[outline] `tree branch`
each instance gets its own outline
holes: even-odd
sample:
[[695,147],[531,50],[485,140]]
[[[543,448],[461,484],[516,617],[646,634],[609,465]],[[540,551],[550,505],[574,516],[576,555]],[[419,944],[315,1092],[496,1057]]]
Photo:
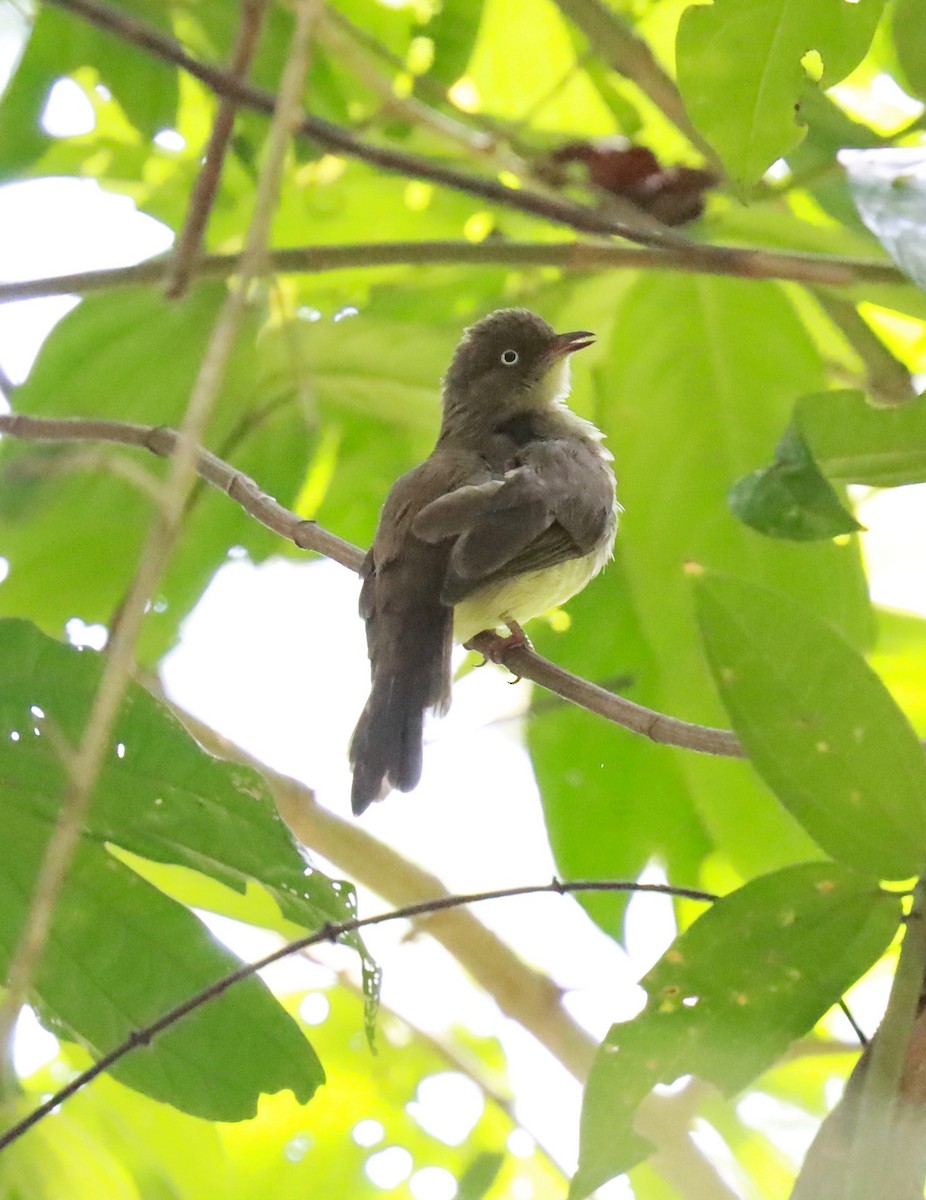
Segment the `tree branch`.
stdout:
[[488,901],[542,894],[566,895],[581,892],[609,892],[652,893],[712,902],[718,898],[713,893],[661,884],[643,884],[632,881],[583,881],[565,882],[555,878],[548,884],[528,885],[479,893],[441,896],[368,917],[327,924],[320,930],[290,942],[255,962],[244,964],[169,1010],[159,1018],[136,1031],[21,1120],[0,1134],[0,1151],[8,1147],[44,1117],[110,1067],[140,1046],[149,1046],[155,1037],[207,1003],[219,997],[235,984],[256,974],[276,962],[306,948],[326,942],[334,942],[345,935],[398,919],[412,919]]
[[[685,240],[669,229],[636,229],[588,207],[535,191],[514,187],[436,163],[426,158],[365,142],[343,127],[305,113],[294,127],[294,133],[330,150],[414,178],[423,179],[586,232],[615,235],[645,244],[672,245]],[[219,95],[233,98],[239,105],[269,114],[274,109],[274,95],[188,54],[176,40],[137,19],[94,0],[48,0],[154,56],[183,69]]]
[[[191,195],[184,224],[169,262],[165,288],[168,298],[175,299],[183,295],[195,273],[196,261],[199,256],[203,237],[217,191],[225,156],[233,128],[237,104],[233,97],[224,97],[220,103],[203,159],[202,166]],[[259,42],[268,0],[242,0],[239,28],[229,70],[237,78],[244,79]]]
[[45,850],[25,920],[11,956],[6,991],[0,1011],[0,1048],[6,1055],[3,1066],[8,1079],[12,1076],[9,1053],[14,1025],[42,957],[55,908],[68,874],[126,687],[134,670],[135,646],[150,599],[167,565],[181,527],[183,511],[197,475],[200,443],[224,377],[226,365],[246,308],[249,283],[262,271],[265,247],[294,118],[300,105],[308,61],[312,22],[319,0],[300,0],[296,8],[296,25],[267,142],[267,155],[257,186],[254,211],[236,285],[231,288],[214,327],[174,447],[170,472],[161,492],[158,509],[117,624],[111,635],[104,668],[78,748],[66,758],[67,780],[60,813]]
[[[558,695],[654,742],[727,757],[745,756],[736,736],[727,730],[686,722],[641,706],[558,667],[528,648],[513,648],[503,653],[504,665],[515,674],[539,684]],[[357,573],[363,560],[363,551],[311,521],[303,520],[261,490],[256,482],[201,447],[196,449],[195,470],[208,482],[229,494],[251,516],[301,549],[316,551]],[[144,448],[163,457],[176,454],[184,439],[173,429],[85,418],[47,418],[18,414],[0,414],[0,431],[25,440],[64,441],[102,440]],[[480,634],[475,641],[476,649],[487,643],[491,636]]]
[[[863,283],[902,285],[910,282],[891,262],[861,259],[842,259],[830,256],[749,249],[733,250],[702,245],[693,256],[686,245],[663,249],[625,247],[608,241],[536,242],[509,242],[494,239],[480,243],[452,240],[410,241],[293,247],[267,252],[266,270],[281,273],[317,273],[336,270],[409,265],[508,265],[514,267],[554,267],[570,271],[633,269],[664,270],[758,279],[774,279],[832,287],[843,287]],[[161,257],[130,266],[81,272],[25,281],[0,283],[0,303],[68,293],[82,295],[118,287],[163,283],[171,270],[171,257]],[[238,269],[237,255],[204,255],[195,266],[199,277],[228,277]]]
[[[452,895],[442,881],[369,833],[357,821],[347,821],[317,803],[310,787],[279,773],[184,710],[171,703],[173,711],[198,741],[213,753],[251,766],[266,780],[278,812],[297,840],[332,864],[339,871],[397,908],[433,897]],[[485,992],[494,1000],[503,1014],[521,1024],[580,1082],[585,1080],[596,1050],[596,1043],[562,1006],[561,991],[546,975],[525,963],[466,907],[430,914],[418,927],[443,946]]]

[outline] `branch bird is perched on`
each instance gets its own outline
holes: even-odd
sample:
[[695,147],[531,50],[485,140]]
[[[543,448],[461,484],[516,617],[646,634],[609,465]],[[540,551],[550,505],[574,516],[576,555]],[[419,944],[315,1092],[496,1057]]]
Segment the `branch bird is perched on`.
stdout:
[[359,814],[393,788],[412,791],[421,776],[423,717],[428,708],[443,714],[451,702],[451,645],[505,624],[522,643],[521,623],[574,596],[611,557],[616,527],[615,478],[599,430],[567,409],[570,354],[591,344],[595,335],[582,331],[557,335],[543,319],[521,308],[493,312],[467,330],[453,357],[443,383],[443,419],[437,443],[428,460],[395,482],[384,505],[374,543],[363,564],[360,611],[366,623],[373,686],[351,742],[353,812]]

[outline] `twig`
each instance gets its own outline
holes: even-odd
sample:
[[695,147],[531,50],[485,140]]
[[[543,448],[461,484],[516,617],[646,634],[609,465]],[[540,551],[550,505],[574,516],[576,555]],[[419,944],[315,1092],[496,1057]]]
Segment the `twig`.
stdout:
[[[222,756],[248,764],[260,772],[266,780],[278,812],[298,841],[334,865],[342,874],[375,893],[394,908],[422,901],[430,897],[452,895],[442,881],[369,833],[355,821],[347,821],[317,803],[310,787],[280,774],[174,704],[176,715],[206,748]],[[445,948],[497,1005],[502,1013],[520,1024],[580,1082],[586,1078],[597,1048],[595,1040],[575,1021],[562,1004],[562,990],[543,973],[523,962],[512,949],[465,907],[431,915],[419,928]]]
[[[517,648],[504,653],[504,664],[516,674],[540,684],[556,694],[654,742],[727,757],[745,757],[737,737],[728,730],[686,722],[642,706],[557,667],[531,649]],[[315,551],[356,572],[363,561],[363,551],[313,522],[304,520],[261,491],[256,482],[201,447],[196,449],[195,470],[208,482],[229,494],[251,516],[301,549]],[[61,441],[104,440],[143,448],[164,456],[175,454],[184,443],[179,433],[168,428],[81,418],[46,418],[17,414],[0,414],[0,432],[25,439]],[[479,635],[474,644],[478,650],[484,635]]]
[[155,1037],[207,1003],[219,997],[235,984],[252,976],[284,958],[312,946],[327,942],[334,942],[345,935],[398,919],[411,919],[483,902],[531,895],[613,891],[660,894],[713,902],[718,896],[698,889],[677,888],[667,884],[645,884],[632,881],[563,881],[555,878],[548,884],[528,885],[485,892],[445,896],[409,905],[373,916],[326,924],[322,929],[292,941],[254,962],[242,965],[169,1010],[156,1020],[137,1030],[0,1136],[0,1151],[6,1148],[62,1103],[136,1048],[150,1045]]
[[473,130],[454,117],[432,107],[413,95],[398,95],[394,89],[393,81],[380,72],[370,60],[371,50],[360,46],[352,28],[332,12],[327,12],[318,29],[317,40],[354,74],[378,97],[384,113],[406,119],[461,147],[472,155],[490,159],[497,168],[524,175],[529,171],[528,163],[505,147],[497,136],[481,130]]
[[11,957],[6,991],[0,1011],[0,1044],[8,1053],[15,1020],[27,996],[47,939],[53,913],[68,873],[127,683],[134,669],[134,649],[148,603],[165,568],[179,532],[188,493],[195,482],[199,459],[199,447],[246,307],[249,282],[263,269],[264,251],[294,117],[299,110],[308,60],[311,28],[317,0],[304,0],[296,6],[296,26],[281,85],[279,101],[268,135],[267,157],[258,182],[254,210],[237,280],[219,314],[191,395],[180,434],[175,434],[175,452],[157,513],[108,649],[106,662],[79,747],[67,760],[67,781],[60,814],[46,848],[20,938]]
[[[864,283],[906,285],[910,282],[888,261],[840,258],[821,255],[701,246],[693,257],[686,248],[637,249],[605,241],[580,241],[553,243],[491,241],[477,243],[453,240],[409,241],[294,247],[267,252],[267,270],[284,273],[317,273],[336,270],[411,265],[507,265],[515,267],[552,267],[572,271],[631,269],[664,270],[758,279],[774,279],[839,288]],[[170,271],[171,258],[156,258],[131,266],[87,271],[39,279],[0,283],[0,302],[67,294],[88,294],[113,288],[161,283]],[[195,266],[198,277],[228,277],[238,269],[237,255],[204,255]]]
[[815,290],[814,295],[826,314],[842,333],[862,361],[867,377],[867,387],[874,397],[886,405],[904,404],[916,394],[910,372],[877,335],[863,318],[852,301],[821,290]]
[[[192,192],[183,227],[176,243],[174,253],[169,262],[165,290],[168,298],[176,299],[184,294],[194,273],[204,233],[217,191],[225,155],[234,124],[237,102],[233,97],[223,97],[220,103],[203,159],[202,166]],[[242,0],[240,24],[228,71],[237,78],[245,78],[258,45],[268,0]]]
[[[650,245],[690,244],[673,230],[639,230],[615,220],[592,208],[471,174],[416,155],[364,142],[344,127],[306,113],[294,127],[294,133],[331,150],[413,178],[424,179],[585,232],[614,235]],[[94,0],[47,0],[153,55],[188,72],[218,94],[234,98],[239,104],[266,113],[272,112],[276,98],[272,94],[188,54],[176,40],[133,17]]]

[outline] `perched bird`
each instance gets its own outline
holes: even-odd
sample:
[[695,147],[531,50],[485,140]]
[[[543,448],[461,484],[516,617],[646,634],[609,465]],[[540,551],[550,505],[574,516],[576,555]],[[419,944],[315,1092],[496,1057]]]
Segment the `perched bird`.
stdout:
[[570,380],[569,355],[592,344],[594,335],[586,331],[557,334],[540,316],[515,307],[494,312],[466,330],[443,381],[443,419],[438,439],[430,458],[395,482],[383,507],[375,539],[361,570],[360,614],[365,620],[373,686],[351,741],[352,809],[358,815],[393,788],[412,791],[421,776],[423,717],[429,708],[443,716],[451,699],[451,651],[453,640],[466,643],[481,631],[507,626],[518,643],[527,642],[519,625],[572,597],[603,567],[612,554],[618,512],[610,453],[601,445],[603,434],[565,406]]

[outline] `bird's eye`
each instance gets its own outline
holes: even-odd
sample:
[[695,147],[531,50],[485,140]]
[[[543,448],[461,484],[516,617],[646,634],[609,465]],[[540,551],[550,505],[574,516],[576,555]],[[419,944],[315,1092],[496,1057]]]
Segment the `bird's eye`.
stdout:
[[514,366],[519,360],[519,355],[517,351],[513,349],[507,349],[501,353],[500,359],[501,363],[506,366]]

